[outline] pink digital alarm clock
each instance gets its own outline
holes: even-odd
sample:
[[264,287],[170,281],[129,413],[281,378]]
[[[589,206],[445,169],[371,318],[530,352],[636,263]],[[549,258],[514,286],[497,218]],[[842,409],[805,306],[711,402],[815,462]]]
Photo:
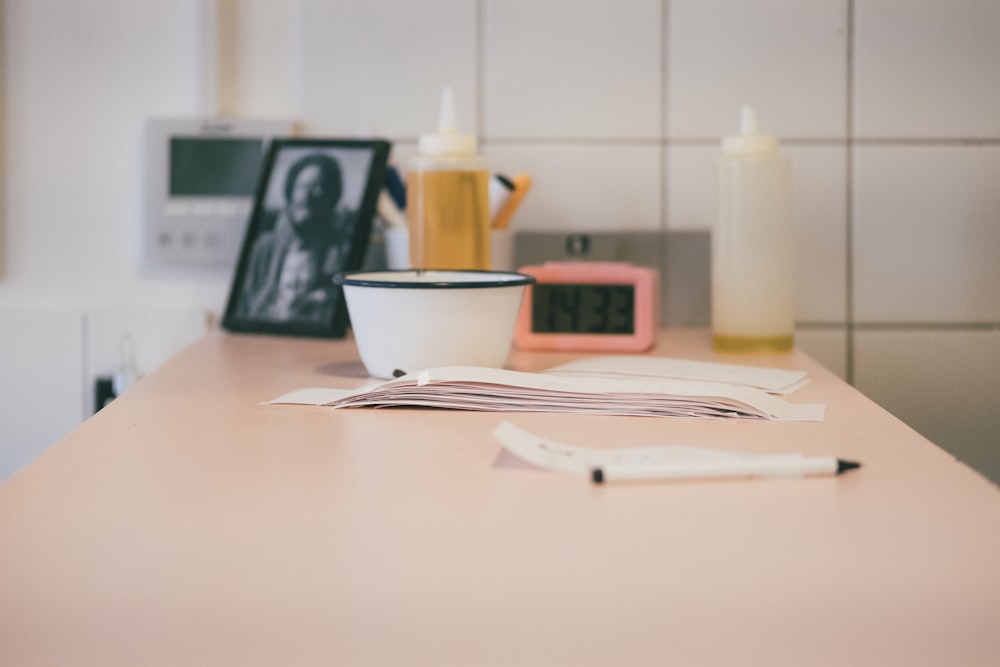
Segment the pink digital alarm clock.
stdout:
[[542,265],[520,267],[518,272],[536,277],[536,284],[527,286],[520,308],[515,333],[515,344],[519,349],[534,350],[644,351],[653,345],[658,327],[659,275],[656,270],[621,262],[547,262]]

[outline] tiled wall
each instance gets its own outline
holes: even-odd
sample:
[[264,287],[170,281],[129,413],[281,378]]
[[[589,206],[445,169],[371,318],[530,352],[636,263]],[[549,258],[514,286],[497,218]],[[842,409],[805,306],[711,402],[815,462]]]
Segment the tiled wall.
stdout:
[[[500,171],[530,171],[537,183],[516,222],[525,235],[578,232],[663,233],[667,244],[662,256],[673,301],[707,300],[706,237],[712,220],[714,166],[718,137],[735,129],[741,102],[755,105],[763,128],[778,135],[794,166],[797,228],[797,315],[800,345],[925,434],[1000,480],[1000,136],[1000,3],[990,0],[629,0],[489,0],[304,3],[302,113],[310,131],[346,133],[367,127],[395,138],[397,158],[406,159],[417,134],[433,126],[440,86],[456,86],[461,124],[480,133],[486,153]],[[685,303],[673,311],[676,324],[707,317],[707,303]]]
[[[763,128],[778,135],[793,163],[798,231],[797,310],[799,345],[929,437],[1000,480],[1000,142],[1000,2],[993,0],[283,0],[215,0],[225,18],[218,50],[222,111],[298,119],[305,134],[380,134],[393,140],[398,162],[414,152],[417,135],[435,126],[441,86],[455,87],[460,125],[477,132],[496,170],[532,173],[536,184],[515,221],[524,253],[563,233],[660,237],[659,260],[669,284],[666,313],[671,323],[707,322],[707,244],[718,137],[736,129],[741,102],[755,105]],[[206,57],[200,23],[209,0],[89,0],[4,0],[7,230],[9,248],[0,299],[58,298],[75,307],[96,301],[220,308],[229,275],[144,275],[137,271],[141,172],[138,130],[147,115],[192,115],[205,108]]]

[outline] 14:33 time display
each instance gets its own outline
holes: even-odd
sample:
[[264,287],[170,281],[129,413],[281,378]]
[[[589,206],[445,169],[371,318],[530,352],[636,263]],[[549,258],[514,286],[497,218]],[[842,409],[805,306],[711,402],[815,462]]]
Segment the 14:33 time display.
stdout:
[[532,331],[536,333],[583,333],[617,335],[633,334],[635,329],[634,312],[635,288],[630,284],[556,284],[538,282],[532,288]]

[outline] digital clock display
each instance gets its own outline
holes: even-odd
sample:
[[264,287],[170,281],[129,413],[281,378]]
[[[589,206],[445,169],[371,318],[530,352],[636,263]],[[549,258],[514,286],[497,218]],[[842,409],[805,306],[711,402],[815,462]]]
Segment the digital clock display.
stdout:
[[632,335],[635,330],[635,287],[631,284],[539,283],[532,287],[532,332],[541,334],[580,333],[614,335]]
[[517,271],[535,277],[536,283],[526,288],[517,319],[514,342],[522,350],[607,351],[636,352],[650,349],[655,343],[658,329],[659,275],[655,269],[622,262],[577,261],[555,261],[537,265],[522,266]]

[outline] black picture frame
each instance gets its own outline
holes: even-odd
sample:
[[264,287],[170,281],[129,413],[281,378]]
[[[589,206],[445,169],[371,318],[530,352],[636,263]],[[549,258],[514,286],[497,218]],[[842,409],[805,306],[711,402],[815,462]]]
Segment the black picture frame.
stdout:
[[341,288],[332,282],[335,274],[359,269],[363,263],[379,192],[382,188],[391,144],[387,141],[320,138],[287,138],[271,140],[261,172],[251,215],[243,241],[221,326],[231,332],[278,334],[342,339],[348,327],[348,316]]

